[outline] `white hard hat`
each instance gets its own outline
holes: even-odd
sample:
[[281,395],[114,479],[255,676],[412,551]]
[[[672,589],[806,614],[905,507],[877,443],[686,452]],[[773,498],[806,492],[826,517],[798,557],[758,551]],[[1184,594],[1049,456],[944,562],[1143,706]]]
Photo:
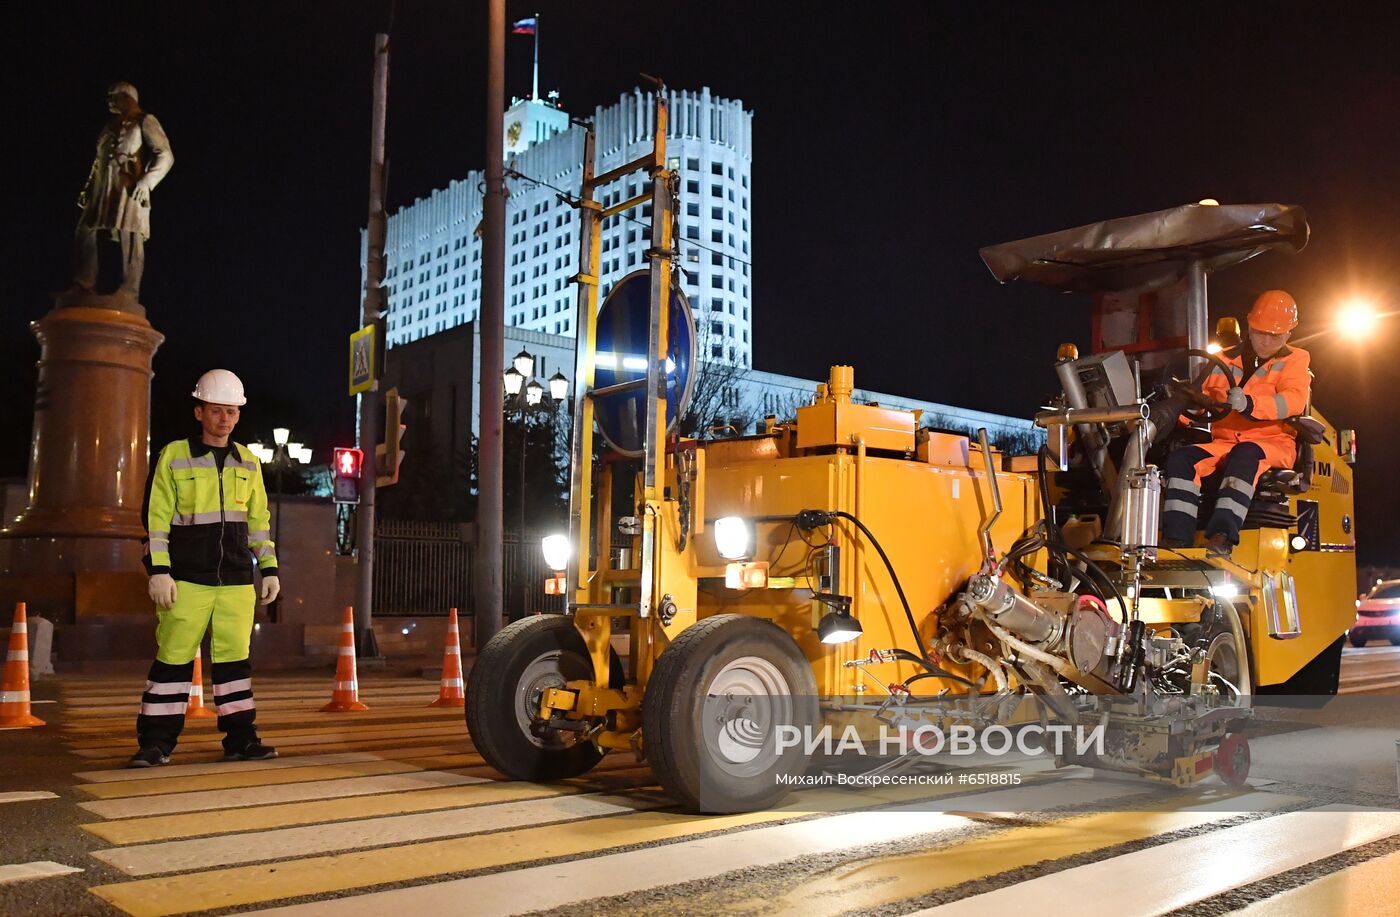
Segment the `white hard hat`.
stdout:
[[205,373],[200,377],[192,394],[197,400],[207,403],[241,406],[247,403],[243,385],[238,377],[232,372],[222,369],[214,369]]

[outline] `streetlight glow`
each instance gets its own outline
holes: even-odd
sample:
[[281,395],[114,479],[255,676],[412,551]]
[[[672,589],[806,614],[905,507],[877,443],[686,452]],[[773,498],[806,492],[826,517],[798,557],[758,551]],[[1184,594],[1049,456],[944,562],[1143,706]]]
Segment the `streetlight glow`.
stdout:
[[512,364],[514,369],[523,377],[527,378],[533,375],[535,360],[533,356],[527,350],[523,350],[513,358]]
[[517,396],[520,392],[525,380],[526,376],[513,366],[504,372],[504,382],[506,394],[512,397]]
[[560,372],[556,372],[548,381],[551,399],[556,403],[561,402],[567,397],[568,383],[568,379]]
[[526,401],[529,406],[536,406],[541,403],[543,392],[543,388],[538,381],[531,379],[529,383],[526,387]]
[[286,446],[289,440],[290,432],[289,428],[282,428],[281,427],[273,429],[273,438],[277,446]]
[[1358,340],[1372,334],[1379,318],[1378,312],[1370,302],[1362,299],[1352,299],[1344,304],[1338,313],[1337,322],[1338,330],[1347,337]]

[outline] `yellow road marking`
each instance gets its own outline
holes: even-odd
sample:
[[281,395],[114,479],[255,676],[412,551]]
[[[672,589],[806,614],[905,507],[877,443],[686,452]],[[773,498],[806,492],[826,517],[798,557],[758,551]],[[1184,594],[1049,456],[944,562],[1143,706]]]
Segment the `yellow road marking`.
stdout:
[[249,773],[258,771],[319,765],[340,765],[396,759],[406,759],[466,752],[465,748],[455,749],[442,747],[407,750],[401,754],[388,754],[368,752],[308,755],[289,755],[266,761],[230,762],[216,762],[200,764],[178,764],[142,770],[124,768],[86,771],[73,774],[80,780],[103,783],[159,779],[217,773]]
[[[321,713],[314,708],[269,712],[260,704],[257,713],[258,727],[277,725],[395,720],[435,721],[440,720],[462,720],[464,715],[460,708],[428,708],[425,701],[422,707],[410,706],[386,708],[374,708],[356,713]],[[135,709],[132,716],[98,718],[64,723],[62,729],[64,736],[80,737],[117,731],[125,733],[133,729]],[[186,719],[185,731],[197,728],[217,729],[215,719]]]
[[[312,725],[258,730],[260,736],[274,745],[278,739],[283,741],[310,736],[344,733],[350,730],[362,735],[355,720],[343,718],[325,725]],[[373,731],[385,734],[410,733],[418,729],[454,730],[464,734],[466,730],[465,722],[459,722],[454,718],[451,722],[423,721],[398,724],[374,724]],[[118,744],[111,737],[65,740],[65,744],[74,749],[86,749],[108,747]],[[128,745],[133,741],[127,737],[122,737],[119,744]]]
[[1327,875],[1301,886],[1280,893],[1231,913],[1231,917],[1315,917],[1328,914],[1381,915],[1400,915],[1400,851],[1375,858]]
[[[1200,903],[1213,896],[1293,870],[1344,851],[1400,833],[1400,811],[1333,805],[1278,815],[1172,841],[1074,867],[921,912],[910,917],[960,917],[971,915],[1027,913],[1047,901],[1066,901],[1088,887],[1096,893],[1075,902],[1074,912],[1089,917],[1154,917]],[[1188,881],[1182,881],[1182,864],[1191,864]]]
[[136,917],[154,917],[207,909],[229,907],[303,895],[319,894],[460,872],[466,863],[473,869],[496,868],[523,862],[593,853],[624,845],[663,843],[681,838],[801,817],[814,812],[829,812],[956,793],[957,787],[920,787],[916,793],[900,787],[870,792],[817,792],[801,796],[779,809],[728,816],[696,816],[670,811],[650,811],[537,828],[530,828],[381,849],[147,879],[95,887],[90,890]]
[[[323,754],[341,752],[373,750],[387,752],[433,746],[452,740],[451,732],[445,735],[433,733],[416,738],[399,736],[365,738],[362,734],[345,741],[332,741],[337,737],[331,736],[313,738],[329,740],[313,742],[309,740],[299,743],[299,748],[278,743],[279,752],[287,758],[303,754]],[[128,746],[94,750],[90,749],[76,750],[70,753],[86,759],[91,766],[116,766],[128,759],[135,747],[134,742]],[[200,762],[218,761],[221,756],[221,747],[219,741],[200,742],[195,748],[182,742],[175,754],[183,760],[188,756]]]
[[551,796],[631,789],[647,785],[652,780],[649,768],[632,768],[624,772],[598,773],[553,784],[498,782],[419,790],[409,793],[279,804],[220,812],[216,820],[204,812],[83,824],[81,828],[113,844],[130,844],[339,821],[357,818],[395,815],[458,807],[496,804]]
[[[226,789],[219,792],[193,792],[79,803],[81,808],[105,818],[122,818],[199,811],[206,812],[237,807],[420,790],[429,788],[491,782],[488,777],[439,771],[416,771],[405,773]],[[222,816],[213,816],[215,822]]]
[[429,839],[474,835],[507,825],[517,827],[564,823],[662,807],[671,802],[658,791],[626,796],[564,795],[496,805],[347,821],[336,824],[332,831],[318,825],[115,848],[93,854],[128,875],[145,876],[207,867],[211,863],[230,865],[424,841]]
[[[442,736],[465,736],[464,724],[451,723],[430,725],[414,724],[398,727],[377,727],[357,729],[352,725],[343,725],[304,731],[300,730],[286,731],[272,730],[260,733],[264,740],[280,749],[284,746],[317,745],[340,741],[363,741],[381,739],[438,737],[436,741],[442,741]],[[85,744],[72,748],[73,753],[83,757],[112,757],[135,747],[133,738],[119,741],[107,740],[97,744]],[[177,750],[214,750],[222,747],[218,738],[180,743]]]
[[[83,785],[78,788],[90,796],[100,799],[131,798],[185,792],[221,790],[240,787],[273,785],[352,777],[412,772],[425,768],[403,761],[381,761],[333,766],[314,766],[245,773],[230,773],[171,777],[165,780],[140,780]],[[449,767],[479,766],[485,763],[479,755],[459,755]]]
[[762,905],[768,912],[801,911],[805,917],[840,914],[853,909],[872,909],[1044,861],[1057,860],[1228,818],[1237,811],[1254,811],[1263,806],[1275,808],[1300,801],[1296,798],[1257,792],[1230,800],[1236,805],[1219,807],[1218,800],[1236,795],[1222,790],[1209,790],[1166,798],[1140,811],[1119,811],[1066,817],[1041,824],[1006,829],[939,848],[896,856],[882,856],[861,862],[850,863],[809,880],[780,897],[774,898],[769,887],[750,898],[723,895],[724,909],[744,912]]

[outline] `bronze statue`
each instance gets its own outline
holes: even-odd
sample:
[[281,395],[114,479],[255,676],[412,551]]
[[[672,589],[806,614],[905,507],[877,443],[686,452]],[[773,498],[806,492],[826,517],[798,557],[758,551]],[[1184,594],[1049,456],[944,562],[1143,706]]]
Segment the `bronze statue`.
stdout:
[[98,275],[98,233],[105,233],[120,244],[123,280],[117,295],[137,300],[144,267],[144,243],[150,233],[150,193],[169,171],[175,160],[165,133],[155,116],[140,109],[136,87],[126,82],[116,82],[107,91],[107,107],[113,115],[98,137],[96,155],[85,187],[77,200],[82,213],[76,230],[74,292],[94,294]]

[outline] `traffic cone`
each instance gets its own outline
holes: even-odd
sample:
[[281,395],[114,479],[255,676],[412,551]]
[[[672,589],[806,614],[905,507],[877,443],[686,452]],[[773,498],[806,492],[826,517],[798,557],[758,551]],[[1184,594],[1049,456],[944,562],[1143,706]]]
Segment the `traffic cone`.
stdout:
[[338,654],[335,683],[331,701],[320,708],[320,712],[335,712],[362,711],[370,709],[359,701],[354,636],[353,608],[348,605],[345,609],[343,627]]
[[187,718],[209,718],[214,717],[215,713],[207,708],[204,703],[202,672],[202,649],[197,648],[193,663],[193,669],[188,706],[186,714]]
[[31,715],[26,605],[21,601],[16,606],[2,678],[0,678],[0,727],[26,727],[45,726],[45,721]]
[[453,707],[460,708],[465,706],[464,685],[462,670],[457,608],[450,608],[444,655],[439,698],[428,706],[433,707]]

